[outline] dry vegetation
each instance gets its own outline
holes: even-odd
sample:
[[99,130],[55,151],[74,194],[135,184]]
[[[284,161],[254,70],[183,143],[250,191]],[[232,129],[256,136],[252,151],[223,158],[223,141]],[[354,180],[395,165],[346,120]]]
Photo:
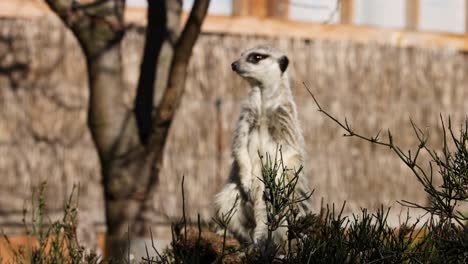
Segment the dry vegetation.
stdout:
[[[371,43],[367,45],[343,42],[234,36],[217,34],[202,35],[195,47],[182,106],[177,115],[167,148],[159,189],[155,199],[154,221],[167,223],[179,215],[182,202],[177,192],[183,174],[191,187],[187,192],[187,214],[195,220],[198,211],[205,221],[212,215],[211,198],[220,188],[227,176],[230,163],[229,146],[240,100],[248,93],[241,80],[231,73],[230,63],[245,47],[267,42],[289,53],[292,63],[291,77],[309,152],[309,161],[304,168],[316,193],[313,198],[317,211],[323,196],[325,203],[341,204],[344,200],[348,201],[344,214],[358,212],[360,207],[375,209],[381,205],[398,207],[395,201],[403,199],[427,205],[430,201],[408,169],[394,159],[391,152],[357,140],[345,140],[340,137],[343,133],[319,115],[302,85],[304,80],[330,110],[340,116],[346,116],[365,134],[371,135],[380,129],[392,128],[400,146],[405,147],[416,143],[409,120],[434,131],[431,142],[441,142],[438,121],[439,113],[452,115],[453,123],[460,124],[468,111],[468,92],[466,88],[468,67],[467,55],[450,50],[436,49],[399,48]],[[94,222],[103,223],[102,197],[97,157],[86,127],[86,110],[87,94],[84,61],[76,43],[55,18],[41,20],[3,19],[0,23],[0,157],[0,171],[3,181],[0,187],[0,225],[13,228],[20,221],[24,200],[29,197],[30,187],[39,185],[42,180],[48,180],[48,207],[56,212],[62,207],[57,197],[66,197],[74,183],[81,182],[82,211],[88,211]],[[135,28],[128,32],[124,41],[125,79],[131,87],[135,87],[143,41],[143,29]],[[128,94],[123,95],[129,106],[134,92],[129,87]],[[397,209],[389,216],[392,225],[397,225]]]
[[[459,205],[465,205],[468,201],[468,119],[457,133],[450,122],[446,125],[441,121],[444,134],[442,150],[435,150],[427,142],[427,135],[414,124],[414,133],[419,143],[412,155],[403,151],[394,142],[390,132],[388,132],[388,141],[382,140],[377,136],[367,137],[355,131],[347,121],[342,122],[324,109],[315,101],[320,111],[344,129],[347,136],[359,138],[372,144],[391,148],[404,164],[411,169],[420,186],[432,200],[431,204],[427,206],[407,201],[401,202],[408,206],[422,208],[429,216],[429,221],[419,219],[411,224],[409,213],[398,227],[391,227],[388,222],[389,210],[381,208],[374,213],[365,208],[351,217],[343,215],[345,204],[341,207],[329,206],[319,214],[311,214],[301,217],[297,215],[295,205],[299,201],[288,195],[293,192],[300,168],[291,179],[286,177],[286,170],[279,155],[262,157],[262,181],[265,185],[264,195],[266,204],[268,233],[265,239],[251,245],[245,245],[227,237],[226,228],[235,210],[235,203],[232,210],[213,221],[223,233],[222,237],[201,226],[199,215],[197,220],[198,228],[190,228],[186,213],[184,180],[182,180],[182,219],[172,225],[172,244],[163,252],[159,252],[154,245],[146,245],[146,256],[132,261],[129,252],[127,260],[108,260],[109,263],[158,263],[162,264],[179,263],[441,263],[465,263],[468,258],[468,217]],[[14,263],[104,263],[100,257],[82,247],[76,235],[78,220],[76,198],[72,192],[64,207],[64,215],[62,220],[51,223],[45,215],[44,184],[37,195],[33,199],[33,207],[32,230],[31,235],[37,239],[38,245],[18,249],[10,247],[14,257]],[[273,241],[272,234],[278,227],[286,225],[288,238],[285,244],[279,245]],[[422,163],[418,158],[421,152],[427,152],[431,157],[431,170],[427,171],[422,168]],[[436,179],[443,182],[442,186],[436,183]],[[9,246],[8,236],[4,239]],[[283,168],[281,174],[278,168]]]

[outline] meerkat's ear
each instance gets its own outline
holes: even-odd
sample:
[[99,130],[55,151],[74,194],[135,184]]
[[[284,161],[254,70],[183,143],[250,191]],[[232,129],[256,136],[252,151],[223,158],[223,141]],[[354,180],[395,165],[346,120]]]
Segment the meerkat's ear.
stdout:
[[279,66],[280,68],[283,73],[284,73],[287,68],[289,64],[289,58],[288,60],[287,56],[283,56],[278,60]]

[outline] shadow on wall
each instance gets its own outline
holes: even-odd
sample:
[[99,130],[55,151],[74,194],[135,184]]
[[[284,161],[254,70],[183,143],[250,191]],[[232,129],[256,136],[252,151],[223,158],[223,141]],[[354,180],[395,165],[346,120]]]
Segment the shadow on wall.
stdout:
[[[0,224],[6,233],[20,231],[23,207],[29,205],[32,189],[45,180],[50,184],[46,194],[52,218],[60,215],[64,200],[75,183],[81,182],[81,194],[85,201],[79,205],[84,210],[91,212],[93,222],[103,219],[101,189],[98,177],[99,167],[97,163],[97,156],[92,146],[86,125],[86,115],[87,97],[85,65],[81,52],[70,33],[57,22],[47,20],[29,21],[18,19],[0,19],[0,174],[2,178],[0,201]],[[98,202],[90,208],[88,198]]]
[[9,83],[5,84],[13,89],[17,89],[19,85],[19,82],[27,76],[29,72],[29,66],[26,62],[19,60],[16,57],[17,53],[15,51],[14,42],[12,36],[0,36],[0,77],[1,79],[5,78]]

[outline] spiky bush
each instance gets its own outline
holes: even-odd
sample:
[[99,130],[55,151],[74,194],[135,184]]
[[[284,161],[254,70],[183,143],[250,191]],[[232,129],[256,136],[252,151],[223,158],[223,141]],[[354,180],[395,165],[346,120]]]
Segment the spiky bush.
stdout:
[[[27,213],[25,209],[23,212],[23,222],[26,233],[28,237],[28,243],[26,247],[21,247],[14,246],[6,235],[3,235],[5,244],[13,257],[13,263],[28,264],[26,263],[39,264],[53,264],[70,263],[74,264],[97,263],[101,263],[101,258],[81,245],[78,240],[77,235],[78,213],[77,209],[78,203],[78,197],[75,186],[64,205],[62,218],[56,221],[50,221],[46,214],[46,202],[45,195],[46,183],[43,181],[37,192],[33,192],[32,199],[32,209],[30,222],[27,219]],[[4,262],[0,257],[0,263]]]

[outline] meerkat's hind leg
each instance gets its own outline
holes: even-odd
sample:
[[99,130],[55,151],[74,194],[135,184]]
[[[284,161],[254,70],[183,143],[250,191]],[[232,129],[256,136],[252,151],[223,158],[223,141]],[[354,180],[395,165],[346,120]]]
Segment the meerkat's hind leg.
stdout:
[[253,209],[249,202],[242,199],[238,186],[234,183],[230,183],[225,186],[221,192],[216,195],[216,199],[217,215],[219,219],[229,220],[227,224],[228,230],[233,236],[242,242],[252,242],[252,233],[255,226],[255,221],[253,215]]
[[259,191],[259,197],[257,197],[254,201],[254,207],[256,226],[254,232],[254,242],[258,242],[262,240],[266,239],[268,232],[266,204],[265,200],[263,198],[263,189],[260,193]]

